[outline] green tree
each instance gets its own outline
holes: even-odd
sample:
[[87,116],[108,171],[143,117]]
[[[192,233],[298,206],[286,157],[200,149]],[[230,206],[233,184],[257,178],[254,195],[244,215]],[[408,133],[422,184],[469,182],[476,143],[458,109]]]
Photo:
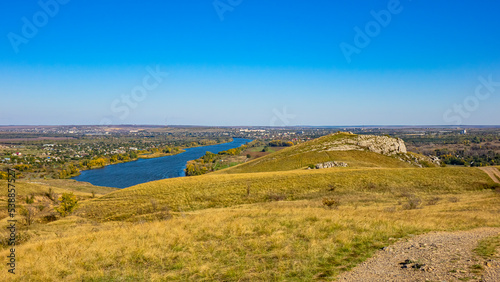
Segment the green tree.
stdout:
[[59,198],[60,204],[59,206],[54,209],[63,217],[67,216],[68,215],[77,207],[78,201],[76,197],[73,193],[63,193],[61,197]]

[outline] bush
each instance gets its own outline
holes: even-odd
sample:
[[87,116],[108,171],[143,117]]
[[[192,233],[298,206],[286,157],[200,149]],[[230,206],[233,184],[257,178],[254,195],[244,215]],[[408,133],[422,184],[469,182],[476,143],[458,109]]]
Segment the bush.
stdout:
[[73,193],[63,193],[59,200],[61,202],[59,206],[55,208],[56,211],[63,217],[64,217],[70,214],[77,206],[78,201],[76,197]]
[[442,199],[439,197],[433,197],[431,198],[427,201],[428,206],[429,205],[435,205]]
[[26,196],[25,202],[27,203],[25,204],[33,204],[35,199],[34,196],[34,194],[29,195],[31,196]]
[[420,164],[424,167],[436,167],[434,164],[428,161],[420,161]]
[[275,201],[281,201],[286,199],[286,195],[285,194],[271,193],[268,196],[268,200]]
[[413,209],[417,209],[419,208],[422,201],[421,200],[421,199],[416,196],[412,194],[409,194],[407,197],[407,204],[406,202],[403,206],[403,209],[409,210]]
[[34,218],[36,214],[37,213],[35,208],[33,207],[21,207],[20,210],[20,215],[24,216],[26,225],[30,225],[34,222]]
[[500,188],[500,184],[498,183],[488,183],[484,184],[484,189],[487,189],[496,190]]
[[45,194],[45,196],[50,199],[50,200],[55,201],[55,192],[54,194],[52,188],[49,187],[48,193],[47,191]]
[[333,198],[323,198],[322,202],[324,206],[329,207],[327,208],[333,209],[331,208],[337,209],[339,205],[340,204],[338,200]]

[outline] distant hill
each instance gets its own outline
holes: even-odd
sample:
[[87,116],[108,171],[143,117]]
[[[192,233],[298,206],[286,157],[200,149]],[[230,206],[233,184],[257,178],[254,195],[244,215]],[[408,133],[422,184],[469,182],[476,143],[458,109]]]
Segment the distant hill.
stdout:
[[250,173],[252,172],[283,171],[299,169],[304,169],[311,165],[332,161],[345,162],[349,168],[403,168],[429,166],[434,166],[429,158],[416,154],[407,152],[405,144],[403,140],[386,136],[362,135],[358,135],[346,132],[341,132],[325,136],[288,148],[282,150],[240,165],[216,172],[216,174]]

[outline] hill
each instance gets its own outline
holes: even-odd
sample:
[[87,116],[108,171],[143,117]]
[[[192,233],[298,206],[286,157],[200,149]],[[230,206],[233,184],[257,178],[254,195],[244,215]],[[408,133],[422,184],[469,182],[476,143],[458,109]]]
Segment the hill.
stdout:
[[298,169],[302,169],[317,164],[333,161],[346,163],[349,168],[404,168],[428,166],[434,166],[428,157],[406,152],[406,147],[403,140],[385,136],[363,135],[359,135],[343,132],[338,133],[325,136],[287,148],[260,158],[223,170],[213,173],[220,174],[247,173],[255,172],[278,171],[284,171]]
[[[404,169],[383,169],[310,170],[230,175],[205,175],[196,177],[161,180],[121,190],[84,202],[78,214],[44,225],[30,227],[41,234],[16,247],[20,265],[16,276],[10,276],[4,268],[0,273],[0,280],[22,281],[81,280],[147,280],[152,281],[175,280],[221,280],[225,281],[286,280],[333,280],[337,275],[350,269],[372,255],[376,250],[396,242],[401,238],[434,230],[461,230],[486,226],[500,226],[500,194],[488,189],[492,183],[488,175],[476,168],[450,168]],[[0,255],[6,257],[9,251],[4,248]],[[328,206],[328,201],[337,201],[338,205]]]
[[182,178],[165,179],[142,184],[110,193],[99,198],[83,203],[78,212],[80,216],[99,221],[118,220],[134,220],[162,218],[166,212],[181,212],[213,208],[219,208],[251,203],[320,198],[332,196],[363,197],[370,191],[372,197],[390,198],[392,194],[424,192],[438,195],[442,193],[460,193],[468,191],[481,191],[493,181],[480,169],[470,168],[398,168],[376,169],[347,169],[297,170],[293,171],[218,175],[212,174]]

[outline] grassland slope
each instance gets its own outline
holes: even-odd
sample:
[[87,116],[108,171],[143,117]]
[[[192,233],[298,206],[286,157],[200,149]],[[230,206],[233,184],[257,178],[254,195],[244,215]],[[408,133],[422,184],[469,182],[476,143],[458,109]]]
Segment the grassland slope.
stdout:
[[379,193],[380,197],[388,197],[394,193],[402,193],[431,192],[437,195],[444,193],[459,193],[484,189],[494,182],[485,173],[475,168],[453,168],[424,168],[351,169],[293,170],[295,171],[219,175],[213,174],[183,178],[166,179],[142,184],[107,194],[99,198],[83,202],[77,213],[83,216],[97,221],[118,220],[131,220],[157,216],[162,217],[166,211],[182,212],[210,208],[228,207],[243,204],[284,200],[295,200],[347,195],[364,197],[367,192]]
[[[436,192],[435,187],[421,186],[410,175],[408,186],[393,187],[390,193],[378,188],[365,188],[363,193],[347,193],[343,188],[329,193],[339,198],[341,205],[335,209],[326,208],[318,198],[298,201],[285,201],[251,204],[219,209],[209,209],[173,214],[169,217],[151,222],[104,222],[98,223],[77,217],[68,218],[45,226],[48,233],[56,233],[50,238],[32,240],[16,248],[19,259],[18,273],[14,276],[7,273],[5,264],[0,270],[0,280],[11,281],[123,281],[208,280],[231,281],[332,281],[338,274],[350,269],[372,255],[376,250],[395,242],[400,238],[433,230],[438,231],[462,230],[487,226],[500,226],[500,196],[490,190],[471,190],[468,184],[453,183]],[[418,208],[410,209],[404,207],[408,191],[414,192],[423,203]],[[475,177],[475,172],[488,176],[475,168],[462,171],[471,174],[458,177],[453,181]],[[443,169],[445,180],[453,180],[452,175],[461,174],[461,170]],[[119,207],[124,210],[135,204],[133,199],[129,199],[128,205]],[[439,171],[434,169],[415,169],[414,171]],[[9,251],[4,249],[0,255],[5,258]]]
[[260,158],[223,170],[218,171],[213,173],[220,174],[247,173],[271,171],[284,171],[305,168],[310,165],[332,161],[339,161],[347,163],[349,168],[374,168],[378,167],[393,168],[403,168],[419,166],[418,161],[425,158],[411,153],[407,153],[403,140],[384,136],[362,135],[342,132],[325,136],[287,148]]

